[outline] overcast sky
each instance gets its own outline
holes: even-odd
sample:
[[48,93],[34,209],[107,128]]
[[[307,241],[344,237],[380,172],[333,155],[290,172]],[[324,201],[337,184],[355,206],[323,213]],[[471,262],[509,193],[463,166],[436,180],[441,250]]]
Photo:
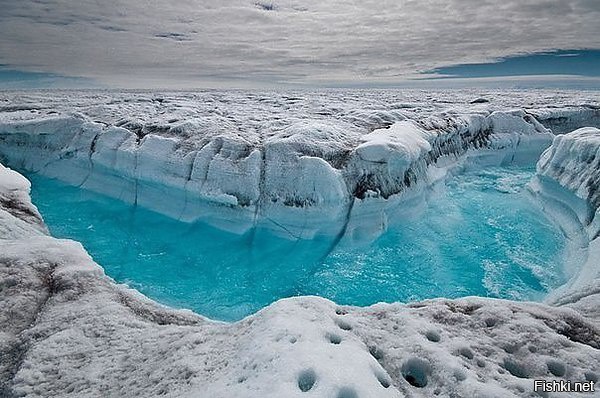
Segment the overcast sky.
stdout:
[[30,79],[63,80],[76,84],[94,84],[117,87],[159,87],[245,86],[282,84],[337,85],[386,85],[421,77],[423,72],[434,70],[441,74],[449,65],[491,62],[507,56],[563,49],[600,49],[600,0],[327,0],[238,0],[222,1],[186,0],[0,0],[0,58],[5,80],[25,72],[35,72]]

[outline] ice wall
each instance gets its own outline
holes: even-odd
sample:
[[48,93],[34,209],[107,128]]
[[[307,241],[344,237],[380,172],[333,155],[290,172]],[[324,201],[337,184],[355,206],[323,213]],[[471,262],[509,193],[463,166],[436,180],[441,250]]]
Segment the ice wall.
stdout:
[[46,234],[47,230],[37,209],[31,202],[29,195],[30,184],[27,179],[16,172],[7,168],[0,164],[0,235],[5,239],[17,239],[24,236]]
[[563,107],[556,105],[550,108],[533,109],[531,112],[544,126],[550,129],[553,133],[558,135],[567,133],[583,127],[600,127],[600,106],[593,104],[582,104],[582,106],[574,107]]
[[579,129],[564,135],[560,135],[555,138],[551,147],[543,153],[537,165],[537,175],[531,185],[532,190],[546,208],[548,214],[556,219],[565,231],[571,242],[579,250],[575,250],[570,261],[571,269],[566,270],[572,275],[569,283],[549,296],[549,301],[562,304],[568,304],[587,307],[586,311],[600,311],[587,303],[590,296],[600,294],[600,130],[592,127]]
[[587,214],[579,214],[581,223],[590,227],[591,239],[597,238],[598,230],[597,222],[598,210],[600,210],[600,129],[591,127],[579,129],[565,135],[560,135],[555,138],[551,147],[542,154],[537,166],[537,176],[552,179],[587,203]]
[[336,235],[346,232],[349,225],[362,225],[376,235],[383,232],[403,200],[413,198],[456,166],[466,163],[496,164],[533,163],[552,140],[553,135],[530,114],[522,110],[467,114],[445,113],[429,115],[413,119],[397,114],[382,127],[372,129],[343,121],[290,120],[268,134],[219,131],[215,126],[186,121],[156,133],[141,133],[128,123],[118,126],[92,121],[82,115],[40,115],[15,112],[0,115],[0,157],[7,163],[17,168],[46,175],[187,221],[203,220],[218,227],[242,233],[256,226],[271,228],[291,237],[311,237],[317,234]]

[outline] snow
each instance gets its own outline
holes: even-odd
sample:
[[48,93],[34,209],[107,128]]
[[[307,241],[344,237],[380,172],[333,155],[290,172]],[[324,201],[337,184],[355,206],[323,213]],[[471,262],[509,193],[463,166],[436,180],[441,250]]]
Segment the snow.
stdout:
[[534,115],[549,121],[553,115],[574,125],[591,121],[596,124],[599,99],[595,93],[564,92],[561,96],[562,108],[553,108],[557,93],[535,92],[489,92],[485,96],[490,102],[474,105],[469,103],[483,94],[464,91],[445,93],[349,90],[333,90],[318,92],[177,92],[173,93],[92,91],[68,92],[9,92],[0,94],[0,100],[11,104],[0,108],[0,155],[7,163],[20,169],[37,172],[153,210],[183,221],[201,220],[217,227],[243,233],[257,226],[272,228],[284,236],[310,238],[316,235],[339,235],[351,224],[360,224],[377,234],[383,231],[384,220],[364,216],[353,209],[371,208],[369,202],[402,202],[400,196],[409,199],[465,161],[486,165],[521,163],[533,164],[555,136]]
[[361,137],[361,144],[356,147],[355,151],[361,159],[370,162],[375,162],[386,163],[391,167],[398,168],[397,172],[404,173],[412,163],[420,159],[423,155],[431,150],[431,145],[423,135],[424,131],[418,128],[413,122],[407,121],[402,121],[395,123],[386,129],[378,129]]
[[[28,195],[29,183],[20,174],[0,165],[0,396],[56,397],[154,396],[181,397],[417,397],[446,396],[524,397],[533,395],[533,379],[599,380],[600,317],[598,213],[599,129],[583,129],[555,138],[538,163],[538,177],[530,186],[535,197],[578,241],[580,258],[571,271],[571,281],[545,303],[516,302],[471,297],[457,300],[439,299],[405,305],[383,303],[364,308],[337,305],[319,297],[298,297],[277,301],[256,314],[233,324],[214,322],[189,311],[168,309],[109,279],[78,242],[51,238]],[[513,110],[517,107],[547,109],[555,97],[544,93],[460,93],[462,100],[440,104],[449,94],[427,99],[424,93],[410,93],[403,97],[369,92],[292,97],[277,93],[250,98],[250,93],[198,93],[165,95],[162,101],[153,101],[154,93],[16,93],[0,93],[10,101],[10,111],[0,111],[0,156],[13,166],[35,171],[190,220],[201,214],[230,229],[248,230],[258,219],[267,218],[290,225],[327,218],[317,229],[334,233],[328,222],[336,219],[346,231],[378,230],[400,209],[418,199],[428,186],[458,166],[530,160],[549,146],[554,135],[528,110]],[[136,115],[147,134],[129,130],[122,118]],[[567,93],[572,102],[590,102],[585,93]],[[578,113],[583,105],[565,105],[560,114]],[[153,120],[179,120],[173,130]],[[478,97],[490,99],[489,103],[470,105]],[[380,214],[370,225],[368,214]],[[162,109],[171,100],[171,112]]]
[[28,180],[15,171],[11,170],[0,164],[0,235],[8,239],[17,239],[24,236],[43,234],[48,233],[39,213],[29,198],[30,184]]

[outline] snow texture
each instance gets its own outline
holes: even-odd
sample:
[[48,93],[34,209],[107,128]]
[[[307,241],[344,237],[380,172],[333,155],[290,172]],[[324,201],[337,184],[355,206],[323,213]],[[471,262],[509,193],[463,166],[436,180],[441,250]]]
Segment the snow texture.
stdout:
[[[109,279],[77,242],[51,238],[28,195],[29,183],[16,172],[0,166],[0,397],[104,397],[108,396],[225,397],[533,397],[533,379],[593,380],[599,388],[600,366],[600,296],[589,289],[599,281],[590,282],[584,294],[577,294],[580,282],[567,284],[556,301],[542,304],[478,298],[439,299],[409,304],[378,304],[364,308],[339,305],[319,297],[299,297],[277,301],[256,314],[232,324],[211,321],[189,311],[168,309]],[[179,209],[183,215],[193,206],[192,194],[234,214],[249,206],[251,221],[269,211],[293,221],[290,211],[308,207],[341,206],[335,201],[380,204],[385,200],[404,196],[407,186],[425,185],[451,164],[471,162],[484,164],[524,160],[544,150],[551,134],[528,110],[489,110],[486,102],[479,113],[438,114],[421,117],[395,109],[345,110],[338,121],[285,119],[283,125],[273,117],[270,134],[248,134],[254,115],[249,111],[244,122],[208,121],[224,117],[204,103],[207,115],[182,121],[177,134],[170,130],[150,133],[141,138],[122,122],[93,120],[111,113],[107,98],[123,98],[113,110],[133,114],[154,103],[155,94],[90,94],[57,96],[10,93],[12,108],[1,114],[0,154],[12,165],[41,172],[144,205],[163,193],[181,189],[188,202]],[[591,260],[600,240],[587,234],[597,230],[597,185],[600,169],[597,165],[600,143],[598,129],[584,129],[556,138],[538,163],[538,177],[530,189],[548,210],[563,209],[563,224],[581,234],[582,252]],[[572,282],[593,269],[597,276],[598,258],[573,271]],[[236,96],[207,93],[204,98],[235,103]],[[342,103],[307,96],[302,102],[316,101],[334,108]],[[86,98],[86,109],[63,110]],[[129,97],[149,99],[141,105],[123,101]],[[259,98],[265,101],[288,101],[274,95]],[[34,102],[39,104],[36,112],[21,109]],[[370,173],[372,180],[360,180],[361,171]],[[279,205],[291,196],[292,204]],[[542,395],[572,397],[577,394]],[[152,123],[146,119],[142,131]]]
[[[363,224],[376,235],[382,233],[395,211],[390,203],[413,197],[464,161],[486,164],[534,163],[554,137],[548,126],[562,128],[600,122],[599,98],[596,93],[487,92],[488,102],[470,104],[482,94],[465,91],[443,93],[380,91],[330,91],[315,92],[183,92],[169,93],[92,91],[70,92],[8,92],[0,95],[0,136],[0,159],[18,169],[36,172],[154,210],[183,221],[200,220],[226,230],[243,233],[261,225],[291,238],[342,234],[351,224]],[[374,201],[377,209],[388,206],[388,211],[369,212]],[[554,109],[557,98],[565,105]]]

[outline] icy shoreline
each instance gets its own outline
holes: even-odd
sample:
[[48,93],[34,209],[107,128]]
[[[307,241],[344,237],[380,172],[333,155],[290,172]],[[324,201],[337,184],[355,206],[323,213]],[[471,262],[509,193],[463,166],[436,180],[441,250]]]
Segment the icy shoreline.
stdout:
[[[588,129],[557,137],[538,163],[538,178],[530,188],[544,205],[562,219],[561,225],[579,233],[587,264],[573,272],[573,280],[548,300],[551,305],[469,297],[457,300],[438,299],[406,305],[379,304],[364,308],[339,305],[318,297],[303,297],[281,300],[242,321],[231,324],[217,323],[187,311],[170,310],[109,279],[78,243],[50,237],[28,194],[28,180],[0,165],[0,325],[0,396],[65,397],[143,396],[286,397],[316,396],[341,398],[403,396],[515,397],[532,395],[534,379],[598,380],[600,365],[600,308],[598,252],[599,209],[597,184],[600,173],[600,130]],[[533,119],[527,122],[523,111],[497,111],[493,137],[484,148],[459,148],[460,156],[437,158],[439,175],[430,167],[414,174],[432,181],[443,177],[444,169],[474,162],[490,165],[519,160],[512,155],[524,154],[523,162],[540,153],[550,133]],[[41,166],[46,163],[26,163],[41,153],[55,154],[60,167],[50,169],[68,176],[66,164],[84,165],[92,143],[74,145],[82,124],[75,123],[67,146],[46,146],[51,137],[46,118],[43,123],[7,121],[3,114],[0,151],[20,166]],[[430,130],[406,120],[355,142],[369,162],[401,167],[419,165],[420,149],[432,144]],[[111,164],[131,164],[130,144]],[[159,142],[162,149],[165,137],[141,139],[139,147]],[[412,139],[398,160],[396,150],[403,147],[407,128]],[[54,131],[65,131],[64,118],[59,120]],[[107,138],[132,137],[122,132],[109,134]],[[303,159],[294,152],[292,170]],[[379,195],[394,184],[381,184]],[[308,162],[330,168],[327,161]],[[378,197],[367,203],[377,208]],[[472,118],[483,121],[492,114]],[[6,135],[6,124],[14,128]],[[13,141],[16,136],[29,141]]]
[[[230,94],[223,98],[207,92],[199,98],[165,98],[146,93],[114,95],[108,105],[105,97],[80,94],[82,105],[67,103],[79,97],[65,98],[68,107],[49,96],[7,96],[6,101],[18,103],[0,112],[0,159],[18,169],[36,172],[189,222],[199,220],[225,230],[242,233],[257,227],[269,228],[292,238],[311,238],[316,235],[351,236],[355,225],[377,237],[409,201],[422,201],[421,192],[453,168],[469,162],[491,165],[518,163],[534,164],[543,150],[550,145],[553,135],[537,118],[558,130],[575,126],[600,125],[600,107],[586,103],[551,109],[545,100],[528,109],[514,109],[515,98],[492,105],[466,105],[442,103],[420,104],[383,101],[377,98],[355,98],[350,91],[341,103],[338,95],[322,95],[318,103],[306,102],[315,98],[271,93],[261,96]],[[257,112],[257,116],[243,112],[243,105]]]

